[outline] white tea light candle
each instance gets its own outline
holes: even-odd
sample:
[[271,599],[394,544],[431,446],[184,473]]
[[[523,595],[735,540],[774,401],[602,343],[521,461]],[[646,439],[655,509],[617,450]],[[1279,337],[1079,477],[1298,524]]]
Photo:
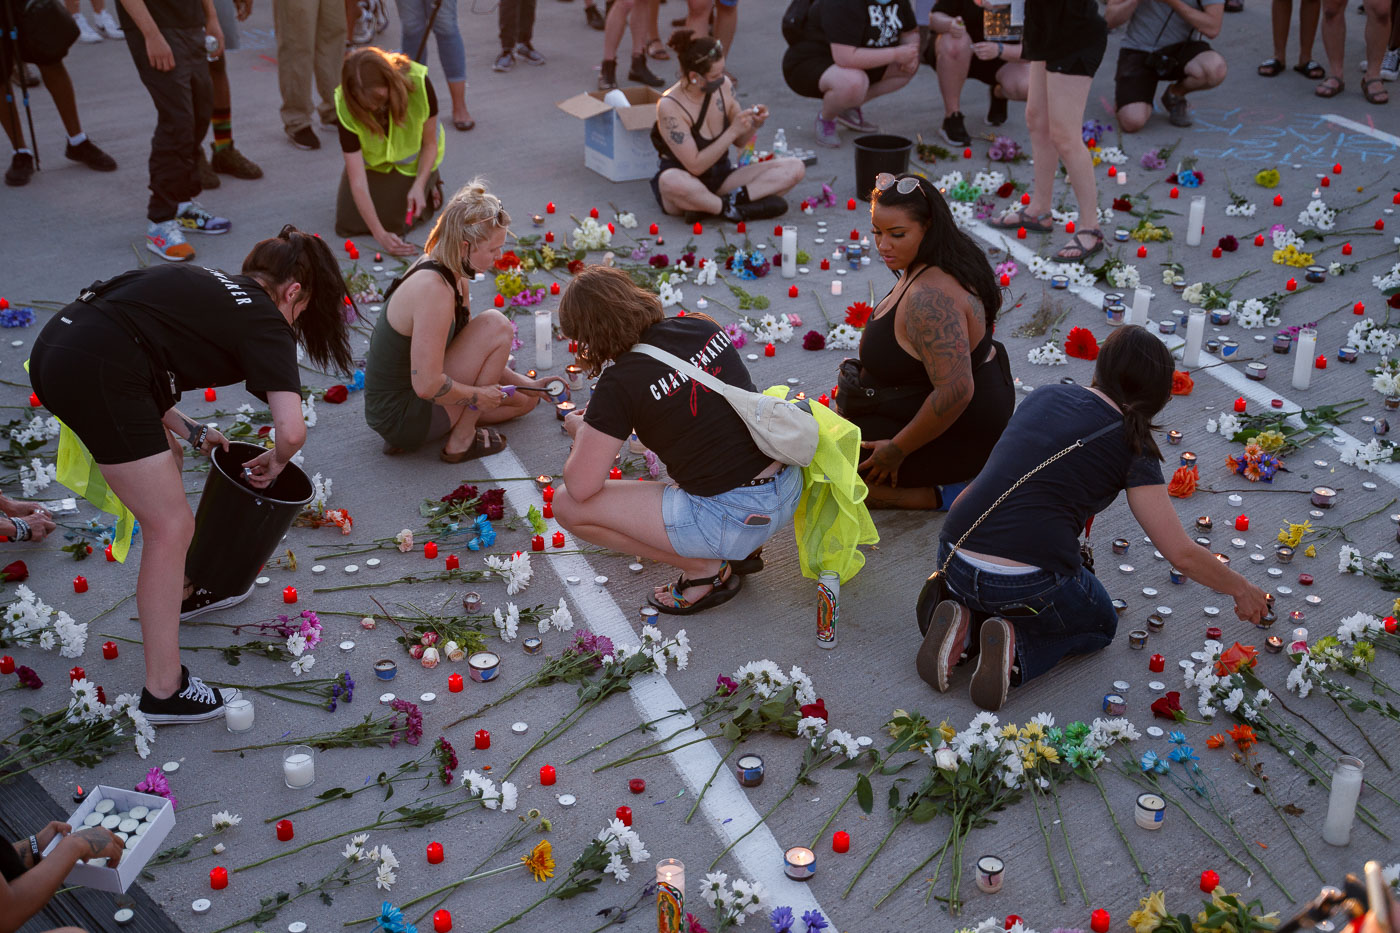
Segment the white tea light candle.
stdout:
[[1143,793],[1138,795],[1134,812],[1135,821],[1139,827],[1148,830],[1156,830],[1161,828],[1165,812],[1165,801],[1161,796],[1151,793]]
[[815,854],[811,849],[801,846],[795,846],[786,850],[784,857],[785,864],[784,869],[787,876],[795,881],[808,881],[815,875]]
[[287,787],[295,789],[310,786],[314,781],[314,749],[304,745],[296,745],[287,749],[284,755],[284,779]]

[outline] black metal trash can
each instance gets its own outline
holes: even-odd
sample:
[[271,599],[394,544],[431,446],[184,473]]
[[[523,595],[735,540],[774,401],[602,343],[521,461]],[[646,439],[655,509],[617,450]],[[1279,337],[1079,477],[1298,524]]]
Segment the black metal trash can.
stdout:
[[908,138],[891,134],[875,134],[858,137],[854,140],[856,193],[860,199],[868,201],[875,182],[876,174],[887,172],[896,175],[907,172],[914,143]]
[[186,575],[195,587],[207,590],[218,599],[247,593],[263,565],[271,556],[301,510],[312,500],[313,486],[304,472],[294,464],[288,464],[270,487],[258,491],[243,476],[243,464],[265,452],[261,446],[233,441],[227,451],[216,449],[196,513],[196,526],[186,561]]

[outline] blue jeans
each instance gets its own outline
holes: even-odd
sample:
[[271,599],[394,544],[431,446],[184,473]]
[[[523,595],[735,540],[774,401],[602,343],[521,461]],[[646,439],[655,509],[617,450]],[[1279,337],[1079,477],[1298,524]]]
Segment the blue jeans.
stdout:
[[773,482],[757,486],[742,486],[711,497],[690,495],[678,486],[667,486],[663,493],[662,517],[671,546],[682,557],[733,560],[742,559],[764,544],[772,535],[792,522],[803,488],[803,472],[801,467],[787,466],[777,474]]
[[[449,83],[466,82],[466,57],[458,23],[456,0],[443,0],[433,23],[432,31],[436,39],[443,70]],[[402,52],[413,57],[423,43],[434,0],[396,0],[402,28]],[[423,56],[417,59],[419,63],[426,64],[427,50],[425,44]]]
[[[1006,619],[1015,629],[1015,650],[1022,684],[1050,670],[1065,657],[1105,649],[1114,639],[1118,617],[1106,589],[1092,573],[1081,567],[1073,577],[1042,570],[1021,574],[1001,574],[985,571],[954,555],[948,566],[947,581],[949,592],[978,617],[997,616]],[[951,546],[945,542],[940,545],[938,566],[945,560]]]

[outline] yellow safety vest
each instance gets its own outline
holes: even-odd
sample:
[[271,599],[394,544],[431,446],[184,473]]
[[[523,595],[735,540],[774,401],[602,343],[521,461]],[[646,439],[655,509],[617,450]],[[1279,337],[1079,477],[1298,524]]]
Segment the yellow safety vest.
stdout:
[[[411,177],[416,175],[418,170],[418,158],[422,145],[423,126],[429,120],[429,108],[425,85],[427,67],[412,61],[409,65],[409,77],[412,87],[408,98],[404,121],[400,124],[390,121],[387,135],[380,135],[356,120],[348,107],[342,87],[337,87],[334,94],[337,115],[342,124],[357,135],[361,144],[361,150],[367,169],[384,173],[394,170]],[[445,149],[445,130],[439,122],[437,139],[438,147],[433,169],[439,168]]]

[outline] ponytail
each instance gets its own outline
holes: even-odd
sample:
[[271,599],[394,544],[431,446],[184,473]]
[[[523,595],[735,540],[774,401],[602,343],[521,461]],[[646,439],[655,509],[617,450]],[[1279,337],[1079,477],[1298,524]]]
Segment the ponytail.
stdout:
[[276,287],[293,281],[300,283],[308,298],[307,306],[292,324],[297,340],[317,366],[350,373],[352,365],[348,334],[348,321],[358,317],[358,310],[348,298],[346,284],[330,248],[318,237],[308,235],[288,223],[277,236],[258,242],[244,259],[242,274],[260,276]]
[[1092,383],[1120,407],[1123,415],[1125,431],[1129,445],[1135,455],[1152,457],[1160,461],[1163,457],[1151,432],[1161,429],[1152,420],[1170,401],[1174,367],[1170,349],[1142,326],[1128,325],[1110,334],[1100,348]]

